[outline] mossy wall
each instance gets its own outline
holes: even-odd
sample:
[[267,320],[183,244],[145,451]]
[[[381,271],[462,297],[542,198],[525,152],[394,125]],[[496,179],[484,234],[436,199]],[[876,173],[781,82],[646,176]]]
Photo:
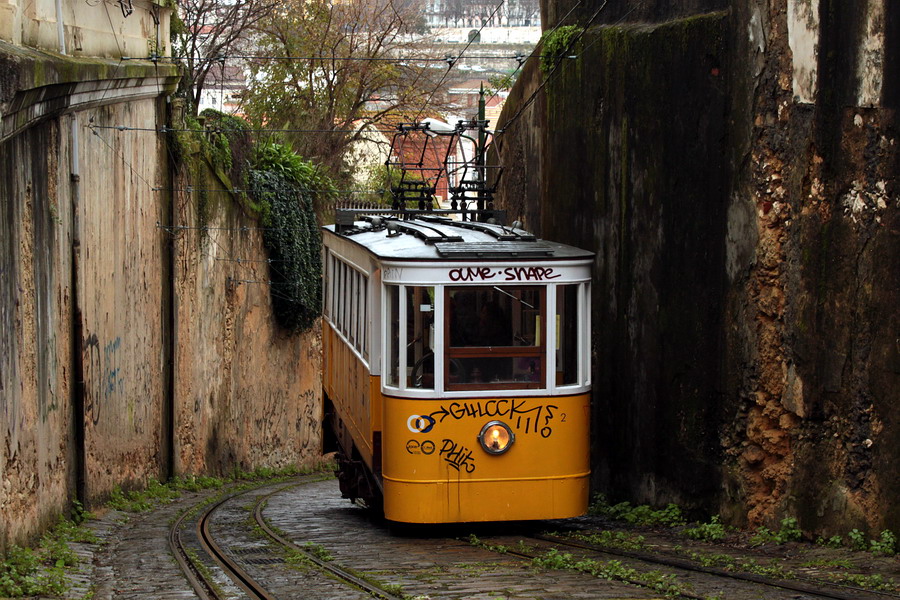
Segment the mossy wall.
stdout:
[[547,88],[547,118],[542,193],[546,201],[540,227],[543,237],[568,240],[596,251],[594,294],[595,484],[647,503],[673,499],[687,506],[711,501],[721,457],[717,434],[723,377],[721,329],[707,327],[722,323],[725,288],[721,265],[724,258],[725,200],[729,177],[724,165],[726,94],[721,65],[725,58],[725,18],[718,14],[652,26],[637,25],[590,28],[575,47],[578,55]]
[[198,152],[186,155],[174,180],[175,208],[171,241],[173,249],[175,322],[174,441],[174,471],[178,473],[227,475],[236,469],[250,470],[262,466],[274,468],[313,463],[321,456],[321,342],[318,322],[312,329],[298,334],[280,327],[274,315],[270,288],[271,270],[280,266],[271,264],[263,241],[263,224],[240,196],[226,192],[233,184],[223,172]]
[[[834,0],[816,4],[795,0],[745,2],[609,3],[572,49],[578,60],[566,59],[548,81],[538,76],[536,62],[523,74],[501,118],[500,156],[507,171],[527,173],[520,178],[504,176],[499,202],[530,216],[527,225],[544,237],[576,243],[597,252],[593,292],[594,437],[593,448],[594,488],[618,499],[658,503],[671,501],[721,514],[731,523],[776,525],[783,516],[797,516],[805,530],[828,534],[860,529],[900,528],[900,412],[900,312],[900,238],[898,231],[896,68],[900,55],[900,7],[876,1],[850,5]],[[547,1],[545,28],[552,27],[572,5]],[[601,2],[578,7],[565,22],[585,25]],[[546,81],[535,102],[526,101]],[[539,157],[522,149],[539,148]]]

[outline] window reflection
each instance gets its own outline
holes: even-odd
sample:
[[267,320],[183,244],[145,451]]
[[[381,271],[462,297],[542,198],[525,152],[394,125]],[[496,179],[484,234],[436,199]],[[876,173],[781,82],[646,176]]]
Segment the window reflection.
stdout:
[[488,287],[448,288],[446,299],[448,348],[446,354],[446,371],[447,389],[507,389],[544,387],[543,367],[544,361],[543,333],[544,311],[544,288],[533,286],[492,286]]

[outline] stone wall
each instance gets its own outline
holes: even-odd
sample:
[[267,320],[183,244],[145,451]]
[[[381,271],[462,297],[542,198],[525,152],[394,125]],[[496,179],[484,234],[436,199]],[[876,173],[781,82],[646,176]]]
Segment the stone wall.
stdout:
[[[501,200],[542,236],[577,243],[598,252],[594,280],[594,487],[616,498],[655,503],[678,502],[688,508],[721,513],[733,524],[776,524],[785,515],[797,516],[806,530],[845,534],[850,527],[900,529],[897,424],[900,359],[897,210],[896,78],[888,77],[900,51],[899,7],[877,0],[847,6],[838,1],[696,2],[662,5],[611,2],[598,14],[601,1],[579,6],[573,14],[582,25],[595,17],[573,51],[579,59],[565,61],[529,106],[526,101],[545,79],[531,60],[504,111],[499,147],[505,168]],[[544,5],[546,30],[571,8],[563,2]],[[538,137],[544,149],[539,167],[531,151]]]
[[[201,165],[192,178],[184,174],[176,178],[176,210],[172,240],[174,255],[176,321],[175,434],[175,472],[229,474],[235,467],[247,470],[260,465],[276,468],[318,460],[321,455],[321,342],[319,329],[296,335],[286,334],[275,325],[268,282],[270,269],[277,269],[277,264],[268,264],[259,221],[244,214],[241,203],[229,194],[210,190],[230,188],[198,155],[193,158]],[[185,193],[192,181],[196,192]]]

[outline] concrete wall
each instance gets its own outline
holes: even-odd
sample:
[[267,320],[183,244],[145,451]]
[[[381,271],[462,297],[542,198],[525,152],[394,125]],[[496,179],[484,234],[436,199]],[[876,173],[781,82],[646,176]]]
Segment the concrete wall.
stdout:
[[[0,482],[0,550],[35,536],[78,499],[89,507],[105,499],[115,486],[134,487],[177,472],[208,473],[309,462],[319,456],[318,339],[315,334],[289,337],[278,332],[271,312],[264,249],[252,218],[245,217],[235,202],[204,205],[176,191],[188,182],[173,180],[171,158],[164,136],[156,131],[167,122],[167,96],[173,92],[179,76],[171,65],[62,54],[24,45],[54,46],[46,35],[50,4],[0,2],[0,92]],[[156,30],[143,26],[160,7],[141,5],[128,17],[101,3],[96,6],[114,34],[93,40],[92,53],[139,52],[132,40],[142,40],[144,53]],[[207,223],[227,227],[208,236],[172,228],[172,223],[196,223],[202,210]],[[64,31],[91,37],[89,20],[72,27],[66,16]],[[64,16],[84,9],[84,3],[64,2]],[[252,261],[250,270],[227,261],[233,257]]]
[[20,539],[48,522],[64,508],[68,492],[74,482],[75,468],[72,458],[74,443],[71,417],[72,365],[71,337],[72,311],[71,245],[73,225],[72,211],[60,197],[60,188],[68,189],[64,158],[57,151],[60,134],[59,123],[49,123],[0,146],[0,324],[0,454],[0,510],[5,525],[0,531],[0,550],[11,540]]
[[[900,529],[898,474],[898,317],[897,154],[895,140],[896,64],[900,42],[898,7],[879,0],[850,5],[836,1],[698,2],[680,3],[608,3],[575,48],[579,60],[567,61],[528,108],[524,102],[543,80],[532,61],[505,109],[500,149],[505,164],[502,200],[543,236],[581,244],[598,252],[594,281],[595,487],[618,498],[657,503],[676,501],[689,508],[723,513],[734,524],[775,524],[785,515],[797,515],[805,528],[826,534],[845,533],[850,527]],[[547,28],[568,11],[569,4],[552,2],[543,5]],[[580,23],[585,23],[602,3],[578,7]],[[544,149],[539,170],[533,153],[536,128]],[[518,171],[532,174],[532,180],[508,176]]]
[[129,0],[113,3],[102,2],[92,3],[64,0],[57,6],[57,0],[0,0],[0,39],[14,45],[53,51],[72,56],[107,57],[147,57],[152,53],[164,56],[171,56],[171,44],[169,36],[171,8],[164,2],[149,1],[136,4]]

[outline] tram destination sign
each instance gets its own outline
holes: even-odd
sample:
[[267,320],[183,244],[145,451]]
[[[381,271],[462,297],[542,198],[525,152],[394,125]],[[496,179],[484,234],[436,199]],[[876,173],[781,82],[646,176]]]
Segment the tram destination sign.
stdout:
[[532,284],[547,283],[570,283],[590,280],[590,261],[546,263],[487,264],[483,263],[467,264],[444,264],[440,266],[424,264],[384,265],[382,272],[382,282],[387,283],[446,284],[490,284],[494,285],[528,283]]

